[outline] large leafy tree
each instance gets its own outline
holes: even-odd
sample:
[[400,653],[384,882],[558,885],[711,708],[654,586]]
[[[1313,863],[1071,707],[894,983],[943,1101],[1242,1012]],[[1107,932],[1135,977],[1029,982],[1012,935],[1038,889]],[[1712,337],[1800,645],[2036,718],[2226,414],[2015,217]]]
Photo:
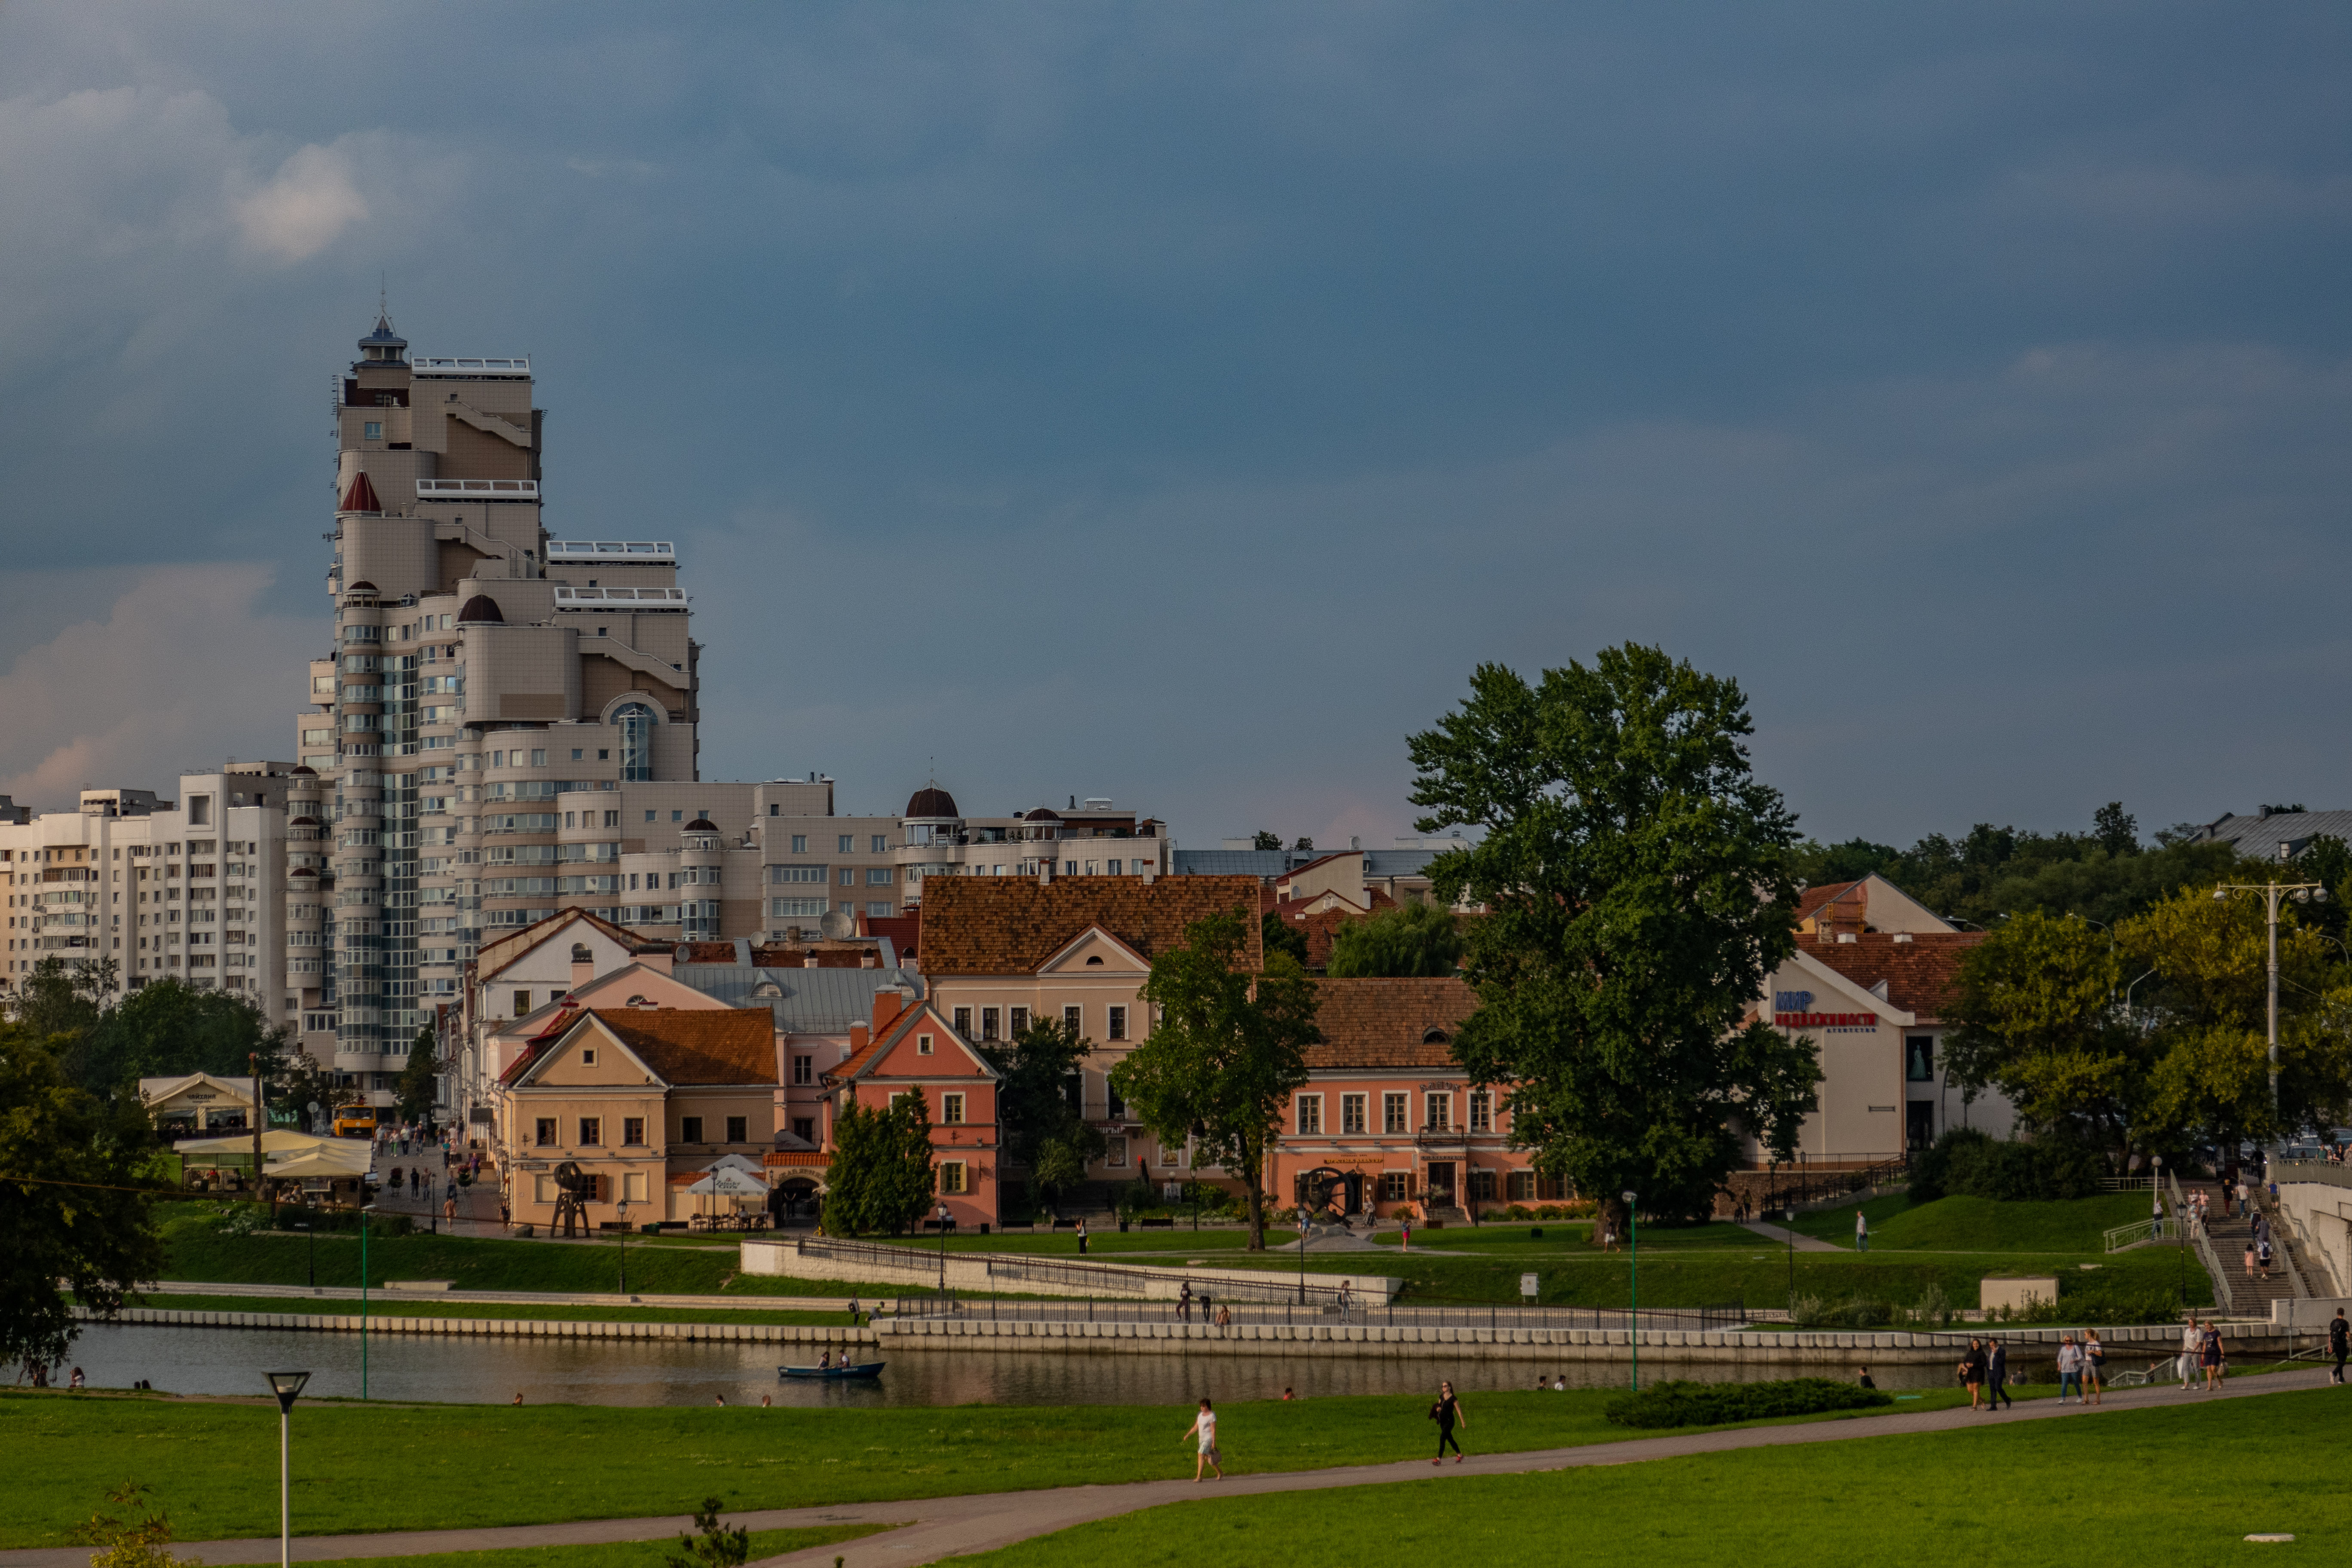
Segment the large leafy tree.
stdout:
[[68,1058],[68,1070],[75,1080],[96,1092],[108,1092],[131,1078],[206,1072],[224,1077],[243,1077],[253,1071],[257,1060],[266,1081],[282,1076],[289,1037],[257,1006],[239,994],[197,989],[168,976],[131,993],[103,1012]]
[[1432,902],[1415,899],[1362,920],[1347,921],[1335,931],[1327,973],[1334,978],[1442,976],[1454,974],[1465,946],[1453,912]]
[[928,1210],[936,1184],[929,1112],[921,1091],[901,1092],[887,1107],[868,1107],[853,1098],[845,1098],[834,1123],[835,1152],[829,1165],[823,1215],[825,1230],[832,1235],[898,1234],[917,1228]]
[[420,1029],[412,1043],[407,1061],[395,1084],[397,1106],[403,1120],[419,1124],[431,1121],[436,1100],[436,1078],[440,1068],[436,1031],[428,1027]]
[[2147,1043],[2120,1013],[2125,956],[2108,933],[2081,919],[2028,910],[2000,925],[1961,961],[1950,1015],[1957,1026],[1947,1038],[1947,1059],[1952,1080],[1969,1089],[1995,1087],[2014,1104],[2025,1126],[2036,1131],[2075,1131],[2105,1146],[2123,1142],[2145,1094]]
[[1086,1123],[1077,1099],[1078,1074],[1093,1046],[1076,1028],[1058,1020],[1038,1018],[1010,1041],[981,1047],[983,1055],[1001,1076],[995,1094],[1005,1158],[1029,1172],[1030,1180],[1050,1202],[1083,1181],[1087,1165],[1106,1152],[1105,1135]]
[[1157,954],[1140,996],[1158,1011],[1152,1032],[1111,1072],[1113,1087],[1163,1142],[1196,1138],[1196,1161],[1221,1167],[1242,1181],[1247,1202],[1251,1250],[1264,1250],[1265,1166],[1293,1092],[1307,1081],[1305,1047],[1323,1038],[1315,1023],[1318,996],[1299,963],[1286,953],[1267,953],[1263,972],[1253,975],[1244,968],[1248,917],[1239,910],[1190,924],[1182,945]]
[[1466,825],[1484,830],[1475,847],[1437,857],[1429,868],[1439,901],[1480,901],[1491,911],[1470,926],[1463,971],[1482,1003],[1455,1037],[1454,1054],[1479,1080],[1507,1086],[1515,1141],[1538,1152],[1538,1163],[1608,1203],[1628,1187],[1653,1214],[1701,1216],[1741,1154],[1738,1121],[1786,1158],[1821,1079],[1812,1043],[1745,1019],[1771,970],[1792,953],[1794,820],[1777,792],[1754,780],[1743,741],[1753,726],[1738,685],[1631,643],[1528,681],[1502,666],[1480,666],[1466,700],[1410,742],[1423,832]]
[[163,1246],[148,1205],[171,1189],[143,1174],[154,1141],[143,1112],[129,1096],[110,1103],[68,1082],[58,1054],[64,1037],[43,1039],[20,1024],[0,1024],[0,1364],[34,1355],[48,1361],[62,1357],[75,1331],[71,1309],[74,1300],[110,1317],[137,1283],[156,1278],[163,1265]]

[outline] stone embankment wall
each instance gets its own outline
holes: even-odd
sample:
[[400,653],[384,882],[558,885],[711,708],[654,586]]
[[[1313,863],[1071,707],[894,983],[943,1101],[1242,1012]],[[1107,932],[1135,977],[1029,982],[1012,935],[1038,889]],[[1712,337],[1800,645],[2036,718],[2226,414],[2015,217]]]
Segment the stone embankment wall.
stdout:
[[[834,1346],[875,1343],[875,1331],[865,1327],[435,1317],[337,1314],[263,1313],[126,1308],[111,1322],[205,1328],[286,1330],[358,1333],[363,1325],[372,1334],[723,1342],[764,1342]],[[78,1314],[86,1321],[100,1321],[85,1310]]]

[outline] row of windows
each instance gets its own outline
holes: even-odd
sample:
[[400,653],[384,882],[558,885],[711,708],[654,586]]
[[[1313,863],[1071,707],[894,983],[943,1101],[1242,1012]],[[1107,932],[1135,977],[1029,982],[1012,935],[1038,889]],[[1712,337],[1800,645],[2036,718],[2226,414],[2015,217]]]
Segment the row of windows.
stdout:
[[[604,1147],[604,1118],[593,1116],[577,1118],[577,1138],[571,1146],[587,1148]],[[646,1122],[644,1118],[622,1117],[620,1147],[646,1146]],[[706,1118],[698,1116],[680,1117],[677,1142],[687,1144],[705,1143]],[[559,1146],[559,1118],[539,1118],[535,1120],[535,1145],[543,1148]],[[749,1142],[749,1118],[740,1116],[724,1117],[725,1143],[739,1144]]]
[[[773,899],[770,900],[771,918],[817,917],[824,915],[828,910],[827,900],[821,898],[803,899]],[[866,902],[863,911],[871,918],[889,918],[894,912],[894,904],[887,900]],[[852,900],[843,900],[838,907],[845,913],[857,913],[858,905]]]
[[[1320,1135],[1326,1131],[1325,1096],[1318,1093],[1295,1096],[1296,1126],[1298,1135]],[[1383,1134],[1400,1135],[1417,1131],[1410,1125],[1410,1093],[1387,1091],[1381,1096]],[[1445,1131],[1454,1130],[1454,1093],[1442,1091],[1423,1094],[1423,1119],[1419,1131]],[[1370,1096],[1365,1093],[1341,1093],[1339,1132],[1342,1137],[1366,1134]],[[1493,1131],[1493,1099],[1490,1090],[1477,1090],[1470,1093],[1468,1131],[1483,1133]]]
[[[966,1038],[985,1041],[1016,1037],[1028,1029],[1032,1021],[1031,1009],[1024,1006],[998,1007],[984,1006],[978,1009],[980,1033],[973,1035],[974,1008],[968,1006],[955,1007],[953,1020],[958,1032]],[[1129,1007],[1113,1005],[1106,1009],[1105,1040],[1123,1041],[1128,1039]],[[1085,1035],[1084,1011],[1080,1005],[1066,1005],[1062,1010],[1063,1022],[1071,1031]],[[1009,1033],[1000,1033],[1000,1024],[1009,1024]]]

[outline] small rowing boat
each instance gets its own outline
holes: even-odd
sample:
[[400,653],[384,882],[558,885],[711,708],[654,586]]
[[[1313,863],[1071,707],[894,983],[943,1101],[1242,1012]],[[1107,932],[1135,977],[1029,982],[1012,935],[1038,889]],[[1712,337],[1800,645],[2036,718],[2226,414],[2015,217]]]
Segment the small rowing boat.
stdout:
[[805,1366],[782,1365],[778,1368],[780,1378],[845,1379],[868,1379],[879,1377],[886,1363],[877,1362],[823,1366]]

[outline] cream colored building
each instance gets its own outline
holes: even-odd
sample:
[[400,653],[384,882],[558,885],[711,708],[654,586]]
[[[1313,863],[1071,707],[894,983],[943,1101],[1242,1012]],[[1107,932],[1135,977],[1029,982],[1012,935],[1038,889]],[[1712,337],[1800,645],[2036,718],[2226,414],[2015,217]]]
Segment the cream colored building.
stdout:
[[0,893],[5,895],[5,951],[0,953],[0,994],[17,988],[44,956],[78,963],[113,960],[119,995],[166,976],[247,997],[275,1024],[299,1030],[303,1021],[302,975],[289,973],[288,798],[295,779],[288,763],[249,763],[181,777],[176,800],[128,787],[83,790],[77,811],[0,814]]

